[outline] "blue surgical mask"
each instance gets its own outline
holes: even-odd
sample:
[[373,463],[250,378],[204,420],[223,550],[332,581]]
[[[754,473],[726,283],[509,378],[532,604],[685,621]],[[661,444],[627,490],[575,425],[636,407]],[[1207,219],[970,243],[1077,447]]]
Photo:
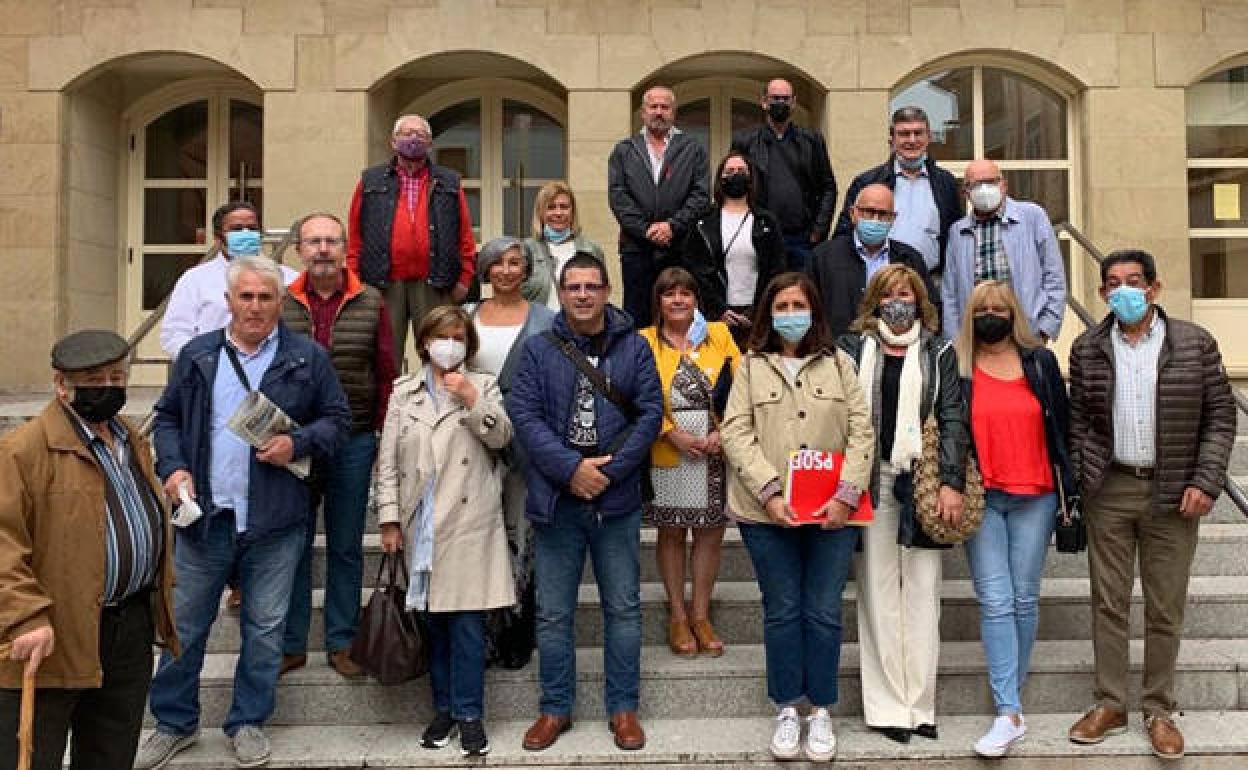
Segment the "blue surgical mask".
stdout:
[[552,243],[559,244],[564,242],[573,236],[572,228],[557,229],[548,224],[543,224],[543,233],[546,240]]
[[237,257],[256,256],[260,254],[261,240],[261,234],[255,230],[233,230],[225,232],[226,251],[230,257]]
[[866,246],[877,246],[883,243],[889,234],[891,227],[891,223],[879,220],[869,219],[862,217],[856,222],[856,230],[859,240]]
[[687,332],[686,336],[688,341],[691,346],[696,347],[702,343],[707,337],[709,331],[706,319],[700,310],[695,309],[692,322]]
[[1121,323],[1128,325],[1139,323],[1146,315],[1150,306],[1145,289],[1129,286],[1120,286],[1108,294],[1107,301],[1111,310]]
[[925,153],[914,159],[908,159],[904,158],[899,155],[897,157],[898,164],[903,168],[910,171],[914,171],[924,166],[927,160],[927,155]]
[[809,312],[803,311],[791,313],[772,315],[772,329],[790,343],[796,344],[804,338],[811,326],[811,316]]

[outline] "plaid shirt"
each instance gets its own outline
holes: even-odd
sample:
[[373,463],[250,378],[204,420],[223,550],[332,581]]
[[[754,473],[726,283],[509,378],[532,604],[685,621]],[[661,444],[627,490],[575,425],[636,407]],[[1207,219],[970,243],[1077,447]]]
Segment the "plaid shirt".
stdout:
[[396,169],[400,184],[400,197],[405,204],[409,218],[414,218],[418,204],[421,184],[429,177],[428,163],[424,165],[413,174],[407,171],[402,163],[396,163]]
[[976,219],[973,227],[977,246],[976,250],[974,279],[976,284],[988,280],[997,280],[1010,284],[1010,268],[1001,235],[1001,210],[984,219]]

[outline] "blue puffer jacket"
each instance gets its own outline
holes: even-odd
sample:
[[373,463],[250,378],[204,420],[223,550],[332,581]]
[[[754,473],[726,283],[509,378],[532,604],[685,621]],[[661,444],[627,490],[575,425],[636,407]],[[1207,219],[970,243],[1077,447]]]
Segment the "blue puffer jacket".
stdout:
[[[568,444],[567,436],[575,405],[577,368],[545,335],[528,338],[505,405],[515,428],[515,440],[522,444],[528,456],[526,514],[536,524],[551,523],[560,494],[566,494],[569,482],[583,456]],[[613,386],[636,405],[638,414],[633,423],[601,393],[595,396],[599,450],[611,445],[620,433],[635,426],[610,462],[600,468],[612,482],[605,492],[591,503],[600,517],[622,516],[641,510],[641,472],[661,426],[663,407],[661,387],[653,355],[645,341],[635,332],[629,315],[609,305],[606,309],[605,340],[597,367]],[[593,353],[590,339],[575,335],[560,312],[551,328],[556,336],[571,340],[586,355]]]
[[[211,514],[211,418],[213,386],[225,338],[223,329],[197,336],[181,350],[165,389],[155,407],[154,442],[157,458],[156,471],[162,481],[178,470],[190,470],[197,498],[206,516],[178,534],[200,539],[206,521]],[[295,333],[279,322],[278,349],[257,388],[302,426],[292,434],[294,458],[327,459],[337,451],[350,431],[350,409],[326,351],[309,338]],[[313,511],[309,485],[281,467],[257,461],[253,452],[250,468],[248,531],[245,538],[254,541],[298,525],[307,525]]]

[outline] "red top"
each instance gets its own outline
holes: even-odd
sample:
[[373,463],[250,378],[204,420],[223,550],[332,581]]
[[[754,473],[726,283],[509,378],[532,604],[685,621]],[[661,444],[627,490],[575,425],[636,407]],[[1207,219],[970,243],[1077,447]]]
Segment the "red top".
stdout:
[[[389,279],[394,281],[427,279],[429,271],[428,179],[429,171],[427,163],[410,175],[401,164],[396,164],[400,187],[392,226],[390,249],[391,265]],[[473,233],[471,215],[462,185],[459,191],[461,274],[457,282],[464,287],[471,286],[475,270],[476,245]],[[347,266],[358,272],[362,240],[359,225],[362,191],[362,179],[356,187],[350,204]]]
[[976,366],[972,378],[971,430],[985,487],[1013,494],[1028,495],[1046,494],[1053,491],[1053,475],[1046,442],[1042,408],[1024,377],[1011,380],[996,379]]

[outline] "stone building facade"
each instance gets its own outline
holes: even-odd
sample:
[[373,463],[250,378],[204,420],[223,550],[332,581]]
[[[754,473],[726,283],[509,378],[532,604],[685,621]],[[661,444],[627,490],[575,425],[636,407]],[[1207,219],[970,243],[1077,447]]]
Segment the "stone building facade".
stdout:
[[[132,331],[184,267],[202,255],[212,208],[242,194],[261,205],[266,227],[281,228],[312,208],[344,213],[361,168],[386,157],[389,126],[404,111],[426,113],[435,125],[438,161],[464,172],[481,238],[526,231],[532,194],[544,179],[566,177],[578,193],[583,226],[611,252],[617,232],[606,202],[606,158],[614,142],[637,127],[635,108],[646,86],[673,84],[682,110],[677,120],[707,144],[713,161],[726,150],[731,130],[757,122],[759,86],[779,75],[796,83],[801,121],[824,132],[842,191],[855,173],[884,159],[890,104],[919,102],[932,114],[938,139],[932,152],[956,172],[979,154],[1001,159],[1016,195],[1038,199],[1106,251],[1129,244],[1159,256],[1166,306],[1177,316],[1195,318],[1218,332],[1233,371],[1248,372],[1248,292],[1248,159],[1248,7],[1242,0],[172,0],[0,0],[0,259],[10,287],[0,298],[4,388],[46,384],[46,352],[57,335],[90,324]],[[1067,242],[1073,295],[1094,304],[1096,277],[1079,246]],[[140,374],[158,381],[160,366]]]

